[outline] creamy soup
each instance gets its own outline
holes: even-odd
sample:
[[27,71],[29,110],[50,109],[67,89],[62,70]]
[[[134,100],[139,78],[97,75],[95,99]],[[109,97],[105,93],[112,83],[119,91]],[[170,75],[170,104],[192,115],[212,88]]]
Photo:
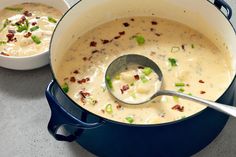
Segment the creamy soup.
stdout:
[[49,44],[51,37],[53,31],[56,25],[58,20],[63,14],[53,7],[35,3],[24,3],[18,5],[10,6],[0,10],[0,55],[9,56],[30,56],[48,51]]
[[121,122],[137,124],[155,124],[175,121],[194,114],[204,109],[203,105],[175,97],[167,96],[160,96],[149,102],[138,106],[123,104],[116,100],[107,90],[105,86],[105,72],[110,63],[118,57],[127,54],[139,54],[147,57],[153,60],[159,66],[163,73],[164,82],[162,88],[165,89],[176,91],[211,100],[215,100],[222,95],[231,82],[233,75],[231,64],[230,53],[220,51],[208,38],[196,31],[182,24],[170,20],[152,17],[136,17],[130,18],[117,19],[99,26],[83,35],[79,37],[70,47],[63,58],[60,62],[60,66],[56,72],[56,76],[64,91],[77,103],[84,108],[94,113],[106,118]]
[[136,64],[128,64],[124,69],[120,69],[114,76],[110,76],[108,75],[105,77],[107,84],[110,89],[111,93],[117,98],[123,102],[134,104],[142,103],[147,101],[160,89],[161,85],[161,81],[159,80],[159,76],[149,67],[144,67],[140,65]]

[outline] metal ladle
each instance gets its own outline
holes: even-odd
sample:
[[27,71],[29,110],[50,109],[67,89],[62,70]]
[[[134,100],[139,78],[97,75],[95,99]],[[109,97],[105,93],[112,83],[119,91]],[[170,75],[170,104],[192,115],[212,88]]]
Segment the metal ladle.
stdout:
[[[236,117],[236,107],[231,106],[207,100],[197,97],[182,93],[173,91],[166,90],[162,90],[160,89],[153,94],[148,100],[141,102],[137,102],[132,103],[130,102],[126,102],[123,100],[121,100],[114,95],[111,88],[109,86],[107,79],[105,79],[106,86],[110,94],[114,96],[118,101],[131,105],[139,105],[147,102],[153,99],[158,96],[165,95],[172,96],[176,96],[182,98],[200,103],[205,105],[220,112]],[[135,54],[131,54],[127,55],[124,55],[114,60],[108,67],[106,71],[105,77],[108,76],[112,77],[120,70],[125,68],[123,67],[127,67],[128,64],[132,64],[132,63],[140,65],[140,66],[149,67],[159,76],[159,80],[160,80],[162,85],[163,79],[163,75],[158,65],[148,58],[144,56]]]

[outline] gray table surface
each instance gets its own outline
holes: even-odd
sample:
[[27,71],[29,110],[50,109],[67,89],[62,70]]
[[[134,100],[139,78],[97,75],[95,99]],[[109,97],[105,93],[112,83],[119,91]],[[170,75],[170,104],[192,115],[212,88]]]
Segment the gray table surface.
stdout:
[[[50,117],[50,110],[44,95],[44,91],[51,78],[49,65],[45,67],[37,70],[29,71],[14,71],[0,68],[0,157],[56,157],[94,157],[94,155],[85,150],[79,145],[75,143],[59,142],[57,141],[48,133],[47,128],[48,121]],[[236,119],[230,118],[225,128],[213,142],[200,152],[193,156],[195,157],[236,157]],[[227,0],[227,1],[235,11],[232,18],[232,23],[236,26],[236,0]],[[67,0],[71,6],[73,4],[78,0]]]

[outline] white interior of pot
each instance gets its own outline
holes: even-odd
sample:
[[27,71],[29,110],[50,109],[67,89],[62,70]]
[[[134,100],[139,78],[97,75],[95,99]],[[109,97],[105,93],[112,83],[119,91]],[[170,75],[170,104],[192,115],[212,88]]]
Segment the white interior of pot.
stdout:
[[236,61],[236,35],[231,25],[220,11],[213,5],[209,2],[205,0],[192,1],[186,0],[150,0],[146,1],[140,0],[101,0],[97,1],[91,0],[86,0],[80,2],[69,11],[58,25],[53,37],[51,47],[51,59],[53,71],[56,71],[59,63],[68,48],[76,39],[76,37],[80,36],[99,25],[117,18],[135,16],[155,16],[174,20],[189,26],[197,30],[206,36],[224,51],[227,46],[233,57],[233,63],[234,73],[235,75]]

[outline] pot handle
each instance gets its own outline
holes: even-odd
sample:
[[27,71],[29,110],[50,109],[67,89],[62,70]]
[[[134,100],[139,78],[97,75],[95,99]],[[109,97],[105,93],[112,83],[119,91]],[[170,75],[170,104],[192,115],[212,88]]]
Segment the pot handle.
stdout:
[[[64,141],[71,142],[76,140],[78,135],[76,135],[76,133],[78,130],[78,129],[82,131],[82,130],[87,129],[93,129],[98,127],[102,125],[105,121],[103,121],[101,120],[100,122],[92,123],[83,122],[83,121],[77,118],[76,118],[64,109],[59,103],[56,99],[55,95],[53,93],[54,88],[56,85],[54,80],[52,81],[51,81],[47,88],[45,93],[49,104],[51,109],[51,116],[50,120],[48,124],[48,130],[53,137],[57,140],[60,141]],[[69,135],[66,135],[58,134],[58,129],[63,126],[67,126],[71,127],[76,130],[75,132]]]
[[232,16],[232,10],[229,4],[223,0],[215,0],[214,3],[215,6],[220,9],[223,7],[226,9],[227,13],[226,17],[227,17],[228,20],[230,20]]

